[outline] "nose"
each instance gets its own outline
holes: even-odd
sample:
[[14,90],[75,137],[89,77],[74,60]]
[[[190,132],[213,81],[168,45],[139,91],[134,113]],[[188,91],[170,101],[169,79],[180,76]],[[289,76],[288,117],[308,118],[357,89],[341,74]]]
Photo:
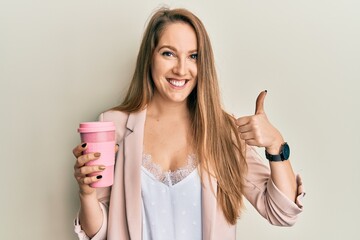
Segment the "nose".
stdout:
[[174,66],[173,71],[174,73],[180,76],[182,76],[186,75],[187,67],[186,58],[178,58],[177,61],[176,65]]

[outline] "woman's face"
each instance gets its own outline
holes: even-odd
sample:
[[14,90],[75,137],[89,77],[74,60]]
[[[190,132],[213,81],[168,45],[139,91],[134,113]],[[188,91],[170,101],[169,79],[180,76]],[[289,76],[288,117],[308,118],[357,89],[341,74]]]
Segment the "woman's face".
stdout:
[[196,85],[197,81],[197,41],[195,32],[191,26],[184,23],[179,22],[169,24],[164,30],[154,51],[153,55],[153,59],[151,67],[152,78],[156,88],[153,95],[159,95],[163,100],[180,103],[185,101]]

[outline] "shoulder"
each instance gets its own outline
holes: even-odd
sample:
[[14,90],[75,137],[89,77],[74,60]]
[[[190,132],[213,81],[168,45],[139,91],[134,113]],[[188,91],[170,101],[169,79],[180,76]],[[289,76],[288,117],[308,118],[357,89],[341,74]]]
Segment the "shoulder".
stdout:
[[115,123],[122,122],[126,123],[127,120],[130,114],[122,111],[114,110],[107,110],[109,111],[102,112],[99,117],[99,121],[111,121]]
[[110,122],[114,122],[116,129],[116,136],[118,143],[122,139],[124,138],[126,131],[127,128],[126,127],[129,116],[129,113],[124,112],[116,110],[107,110],[109,111],[102,112],[99,117],[99,121],[103,121],[104,122],[108,121]]

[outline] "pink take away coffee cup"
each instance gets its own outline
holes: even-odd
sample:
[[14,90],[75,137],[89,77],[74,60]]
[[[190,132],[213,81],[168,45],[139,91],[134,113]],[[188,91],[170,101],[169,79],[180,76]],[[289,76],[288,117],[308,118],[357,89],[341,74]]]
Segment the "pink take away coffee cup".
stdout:
[[102,175],[102,178],[98,181],[89,185],[92,187],[107,187],[112,185],[114,176],[115,152],[115,126],[113,122],[84,122],[79,124],[78,132],[80,133],[81,141],[87,143],[87,147],[83,154],[89,153],[93,153],[98,152],[102,155],[96,160],[88,162],[86,165],[102,165],[107,166],[105,170],[100,172],[96,172],[87,176],[93,176]]

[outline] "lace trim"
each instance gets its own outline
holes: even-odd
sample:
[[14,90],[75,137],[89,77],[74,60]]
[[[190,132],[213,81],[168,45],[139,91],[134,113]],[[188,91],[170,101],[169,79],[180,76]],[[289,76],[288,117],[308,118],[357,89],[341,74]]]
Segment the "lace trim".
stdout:
[[174,185],[178,183],[184,179],[193,172],[193,171],[197,166],[197,159],[195,154],[189,154],[187,160],[187,165],[178,169],[174,171],[163,171],[160,165],[153,162],[152,159],[152,155],[143,153],[142,164],[142,166],[148,170],[157,180],[163,183],[168,186],[170,186]]

